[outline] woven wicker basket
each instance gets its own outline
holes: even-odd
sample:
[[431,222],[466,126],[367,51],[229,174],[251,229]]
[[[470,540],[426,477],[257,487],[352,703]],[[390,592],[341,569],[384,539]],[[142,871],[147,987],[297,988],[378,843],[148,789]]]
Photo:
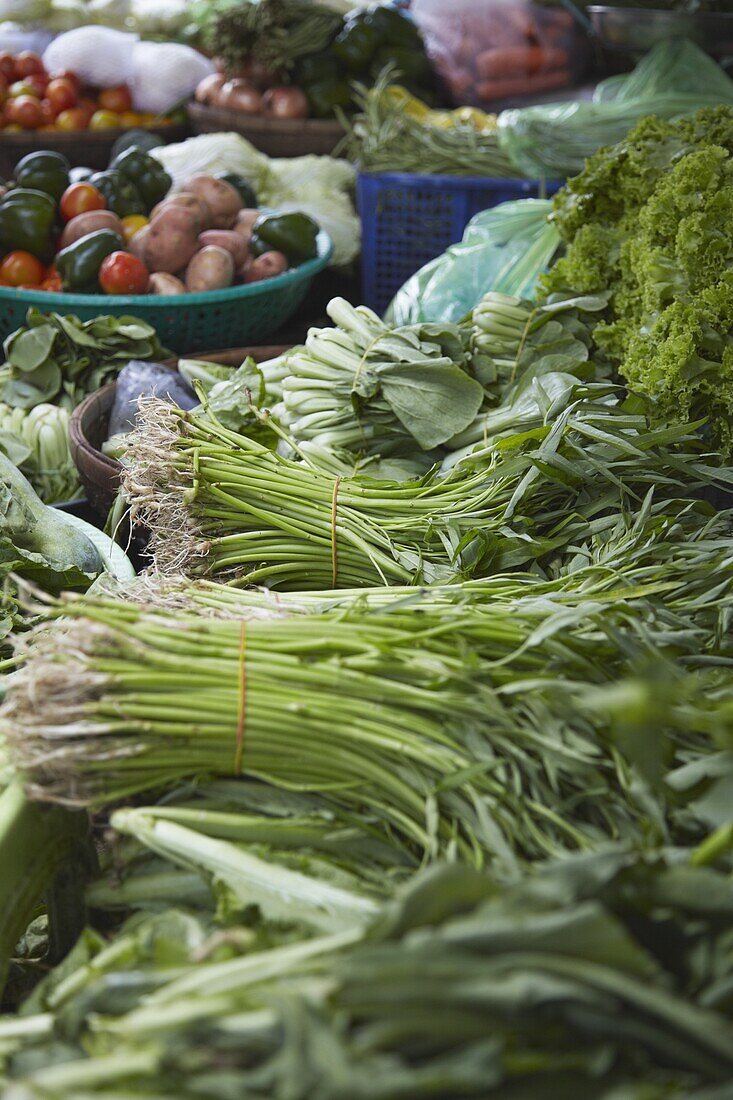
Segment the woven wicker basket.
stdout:
[[[127,130],[119,128],[95,131],[88,130],[38,134],[34,132],[10,133],[0,132],[0,176],[5,179],[12,178],[17,162],[27,154],[41,149],[60,153],[67,157],[72,167],[88,167],[94,169],[107,169],[114,144]],[[190,128],[182,123],[156,127],[145,127],[149,132],[159,137],[167,143],[182,141],[190,132]]]
[[321,155],[332,155],[345,135],[343,128],[337,120],[306,119],[286,120],[245,114],[241,111],[192,103],[187,106],[193,131],[197,134],[215,132],[235,132],[240,134],[259,150],[271,157],[293,157],[312,154]]

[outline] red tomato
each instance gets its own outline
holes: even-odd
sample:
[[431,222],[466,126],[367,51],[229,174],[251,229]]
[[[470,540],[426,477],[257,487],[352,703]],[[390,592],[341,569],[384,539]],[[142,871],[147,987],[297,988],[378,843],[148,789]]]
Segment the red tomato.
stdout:
[[78,95],[81,91],[81,81],[77,74],[69,70],[60,70],[51,74],[51,79],[65,79],[73,84]]
[[103,195],[91,184],[87,182],[79,182],[68,187],[64,192],[60,201],[61,214],[65,221],[69,221],[77,215],[91,211],[106,209],[106,201]]
[[109,255],[102,263],[99,273],[99,282],[105,294],[116,295],[143,294],[147,292],[149,281],[149,273],[144,263],[137,257],[129,253],[121,251],[116,251]]
[[40,289],[53,292],[62,292],[63,288],[63,283],[55,265],[50,265],[45,273],[45,277],[40,285]]
[[43,123],[43,126],[52,126],[58,113],[51,102],[47,99],[44,98],[41,102],[41,107]]
[[0,72],[9,84],[16,80],[18,76],[16,68],[15,60],[12,54],[6,51],[0,52]]
[[22,95],[17,98],[10,100],[6,106],[6,115],[10,122],[20,125],[23,129],[30,130],[36,129],[43,124],[43,114],[40,100],[34,96]]
[[30,90],[30,94],[34,94],[39,98],[43,97],[49,82],[47,76],[40,74],[31,74],[23,78],[22,83],[26,84]]
[[98,100],[101,109],[110,111],[119,114],[132,109],[132,99],[131,94],[126,84],[104,89],[99,93]]
[[45,69],[41,57],[37,54],[31,51],[23,51],[16,56],[15,61],[15,66],[18,76],[22,78],[36,73],[45,75]]
[[8,92],[10,98],[17,98],[22,95],[37,95],[36,87],[28,80],[24,79],[13,82],[9,87]]
[[55,108],[57,113],[75,107],[77,104],[78,96],[77,91],[73,84],[68,80],[64,78],[50,80],[45,91],[45,96]]
[[93,98],[87,96],[83,96],[78,99],[77,108],[83,111],[87,120],[87,124],[98,108],[95,101]]
[[7,254],[0,264],[0,277],[12,286],[39,286],[46,276],[46,271],[44,266],[37,258],[27,251],[17,250]]
[[55,123],[57,129],[65,131],[80,130],[86,129],[88,124],[88,118],[85,112],[81,108],[77,107],[62,111],[56,118]]

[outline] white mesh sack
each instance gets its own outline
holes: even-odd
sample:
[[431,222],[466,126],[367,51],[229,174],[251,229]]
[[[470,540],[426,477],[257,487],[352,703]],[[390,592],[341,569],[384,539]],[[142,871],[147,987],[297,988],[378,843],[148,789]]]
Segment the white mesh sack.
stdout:
[[165,112],[192,95],[201,79],[216,70],[211,61],[190,47],[175,43],[161,43],[138,41],[134,48],[131,79],[129,83],[135,109],[157,113]]
[[76,73],[84,83],[97,87],[107,87],[130,82],[134,50],[137,39],[135,35],[100,26],[85,26],[76,28],[58,36],[47,48],[43,57],[47,71],[71,70]]

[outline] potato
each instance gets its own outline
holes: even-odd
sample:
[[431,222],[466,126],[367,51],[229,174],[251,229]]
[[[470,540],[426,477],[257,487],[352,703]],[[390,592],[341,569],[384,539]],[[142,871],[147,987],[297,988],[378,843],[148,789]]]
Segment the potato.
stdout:
[[198,236],[198,222],[194,213],[189,209],[175,205],[171,205],[161,211],[151,220],[145,242],[144,261],[151,273],[163,272],[175,274],[185,269],[199,247]]
[[274,250],[266,252],[251,262],[244,273],[242,281],[246,283],[256,282],[279,275],[288,270],[289,264],[287,257],[282,253]]
[[184,191],[193,194],[207,204],[211,211],[211,218],[210,227],[216,229],[228,229],[232,227],[238,213],[243,207],[242,199],[236,189],[225,181],[209,175],[199,175],[192,178],[184,187]]
[[184,283],[177,277],[168,273],[159,272],[151,275],[149,282],[149,293],[162,296],[183,294],[187,291]]
[[255,209],[241,209],[237,215],[232,230],[242,236],[247,244],[251,238],[254,224],[261,215],[262,211]]
[[145,263],[145,254],[147,242],[151,226],[147,224],[140,229],[127,244],[127,250]]
[[199,241],[202,246],[212,245],[224,248],[231,253],[236,268],[242,267],[246,262],[249,256],[249,251],[245,239],[239,234],[231,230],[207,230],[199,235]]
[[63,249],[74,243],[82,237],[102,229],[111,229],[123,238],[123,228],[119,217],[109,210],[97,210],[75,215],[65,226],[59,244],[59,250]]
[[233,282],[235,267],[233,258],[231,253],[222,247],[208,244],[194,255],[187,268],[185,278],[186,289],[193,293],[218,289],[230,286]]
[[182,192],[168,196],[155,206],[150,214],[151,220],[157,214],[171,205],[183,207],[191,211],[196,216],[200,232],[210,228],[212,224],[212,216],[211,211],[206,203],[194,195],[185,192]]

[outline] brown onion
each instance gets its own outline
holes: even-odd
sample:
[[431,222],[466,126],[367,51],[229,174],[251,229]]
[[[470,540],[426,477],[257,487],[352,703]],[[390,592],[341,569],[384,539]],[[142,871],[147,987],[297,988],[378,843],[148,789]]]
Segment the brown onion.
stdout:
[[272,88],[265,92],[262,98],[263,113],[271,117],[283,119],[299,119],[306,118],[308,114],[308,105],[306,97],[301,88],[294,86],[281,86]]
[[226,81],[226,77],[221,73],[214,73],[208,75],[201,80],[198,85],[195,92],[195,100],[200,103],[208,105],[216,105],[220,92]]
[[236,72],[232,74],[242,78],[261,90],[271,87],[277,82],[278,78],[276,74],[260,61],[251,57],[246,60],[236,67]]
[[262,110],[262,98],[257,89],[243,79],[233,79],[225,83],[221,89],[217,105],[249,114],[259,114]]

